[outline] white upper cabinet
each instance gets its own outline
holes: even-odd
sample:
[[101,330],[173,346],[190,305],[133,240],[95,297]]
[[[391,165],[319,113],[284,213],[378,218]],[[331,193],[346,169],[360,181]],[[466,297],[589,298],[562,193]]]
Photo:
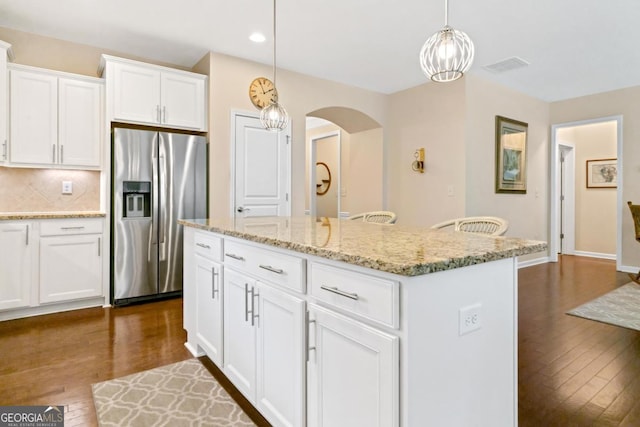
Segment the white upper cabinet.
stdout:
[[57,77],[41,72],[35,72],[23,70],[11,70],[10,81],[10,127],[11,131],[10,140],[11,144],[10,159],[12,163],[19,163],[45,165],[57,163]]
[[8,113],[8,77],[7,62],[13,59],[13,54],[10,44],[0,41],[0,164],[7,162],[9,158],[8,129],[7,123]]
[[110,118],[114,121],[139,123],[157,125],[165,127],[205,131],[207,110],[206,101],[207,76],[179,70],[103,55],[101,64],[103,76],[106,74],[108,98],[108,106],[111,110]]
[[11,165],[98,169],[101,165],[101,147],[103,123],[103,83],[99,79],[54,72],[47,70],[21,66],[12,66],[10,72],[10,149],[9,158]]
[[103,85],[85,81],[65,78],[59,78],[58,83],[59,96],[58,101],[58,115],[59,127],[58,132],[59,154],[59,164],[81,166],[100,166],[101,145],[103,116],[102,100]]

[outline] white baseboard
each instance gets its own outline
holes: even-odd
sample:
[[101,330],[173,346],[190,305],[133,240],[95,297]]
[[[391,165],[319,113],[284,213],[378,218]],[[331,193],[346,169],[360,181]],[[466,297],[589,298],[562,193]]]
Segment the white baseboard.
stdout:
[[634,266],[619,266],[621,267],[617,270],[619,271],[627,273],[632,273],[637,274],[640,269],[640,267]]
[[57,303],[45,304],[40,306],[12,309],[0,312],[0,321],[10,320],[47,314],[51,314],[61,312],[94,307],[102,307],[104,303],[104,297],[96,297],[80,300]]
[[614,260],[616,260],[616,255],[614,254],[598,253],[594,252],[582,251],[575,251],[574,255],[579,256],[589,257],[596,258]]
[[550,262],[550,257],[546,256],[544,257],[522,261],[518,260],[518,268],[530,267],[531,266],[542,264]]

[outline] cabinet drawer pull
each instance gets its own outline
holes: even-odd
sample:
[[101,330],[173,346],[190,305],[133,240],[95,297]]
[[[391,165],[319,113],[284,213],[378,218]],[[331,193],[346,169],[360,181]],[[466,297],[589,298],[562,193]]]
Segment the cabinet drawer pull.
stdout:
[[83,226],[70,226],[66,227],[60,227],[61,230],[80,230],[86,228]]
[[275,268],[271,266],[267,265],[259,265],[259,267],[268,271],[278,274],[283,274],[284,272],[284,270]]
[[235,254],[229,253],[225,253],[225,256],[227,256],[234,259],[241,261],[243,261],[246,259],[243,257]]
[[199,242],[195,244],[198,246],[206,249],[210,249],[212,248],[208,245],[201,243],[200,244]]
[[327,291],[355,300],[358,300],[359,298],[358,294],[346,292],[341,290],[336,287],[330,287],[322,285],[320,288]]

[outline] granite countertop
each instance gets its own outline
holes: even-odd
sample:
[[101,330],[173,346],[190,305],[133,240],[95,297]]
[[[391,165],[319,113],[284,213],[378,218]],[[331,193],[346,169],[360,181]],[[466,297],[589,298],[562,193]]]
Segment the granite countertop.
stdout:
[[543,251],[547,249],[546,242],[507,237],[497,237],[461,232],[454,232],[399,225],[388,225],[330,218],[298,217],[255,217],[242,219],[226,218],[192,219],[179,220],[179,224],[264,244],[387,272],[407,276],[415,276]]
[[68,211],[70,212],[0,212],[0,220],[14,220],[37,219],[53,219],[76,218],[89,218],[104,217],[107,215],[103,212],[93,211],[82,211],[74,212]]

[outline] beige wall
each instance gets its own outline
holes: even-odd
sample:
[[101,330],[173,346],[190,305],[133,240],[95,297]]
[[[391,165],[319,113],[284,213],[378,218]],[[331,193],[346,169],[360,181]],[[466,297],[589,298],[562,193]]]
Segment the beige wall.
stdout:
[[[306,117],[307,113],[328,107],[341,106],[352,108],[362,112],[385,127],[389,96],[284,70],[279,70],[277,84],[281,104],[287,109],[292,121],[292,215],[303,215],[305,208],[305,187]],[[211,99],[209,139],[210,143],[210,216],[228,216],[230,211],[230,137],[231,110],[256,112],[248,97],[248,84],[257,76],[271,76],[271,70],[269,66],[221,54],[210,53],[210,89]]]
[[[305,164],[309,165],[310,144],[313,137],[335,131],[341,131],[342,158],[341,177],[341,209],[343,213],[351,215],[363,212],[383,210],[383,182],[384,176],[383,163],[383,129],[379,128],[353,133],[348,132],[335,124],[329,125],[307,130],[307,153]],[[305,210],[309,210],[309,197],[308,172],[305,172]]]
[[[0,212],[18,212],[100,210],[100,172],[95,172],[48,169],[14,168],[0,167]],[[36,35],[0,27],[0,39],[11,44],[15,56],[14,63],[96,77],[101,54],[105,53],[140,60],[145,59],[104,49]],[[61,180],[69,180],[73,182],[74,195],[61,195]],[[170,65],[147,60],[162,65]],[[184,68],[173,65],[174,68]]]
[[[396,212],[399,224],[429,226],[447,219],[464,216],[465,212],[465,122],[466,118],[465,105],[465,79],[447,84],[426,83],[420,86],[390,95],[390,119],[386,133],[388,164],[387,172],[389,193],[389,210]],[[425,148],[425,174],[413,171],[414,151],[419,148]],[[447,196],[449,186],[453,186],[454,196]]]
[[[552,103],[550,107],[551,124],[558,124],[620,115],[623,119],[622,134],[622,200],[624,204],[629,200],[640,204],[640,168],[638,159],[640,159],[640,144],[636,144],[640,139],[640,101],[640,86],[583,97]],[[620,262],[623,267],[640,265],[640,246],[635,240],[635,234],[631,216],[626,206],[622,206],[622,256]]]
[[[550,156],[549,129],[549,104],[485,80],[468,76],[466,84],[466,120],[465,124],[466,142],[465,146],[466,166],[466,215],[471,216],[482,215],[503,217],[509,221],[509,228],[506,235],[547,241],[549,224],[549,160]],[[496,194],[495,189],[495,158],[496,154],[495,123],[495,115],[502,116],[528,123],[527,150],[527,194]]]
[[617,199],[616,189],[608,188],[586,188],[586,160],[616,158],[617,154],[617,127],[616,122],[603,122],[567,128],[560,128],[556,136],[560,141],[571,143],[574,147],[576,169],[575,174],[575,251],[616,255]]
[[101,54],[107,54],[169,66],[176,68],[185,69],[184,67],[163,63],[97,47],[46,37],[2,27],[0,27],[0,39],[11,44],[15,56],[14,63],[97,77],[100,58]]
[[[327,193],[320,195],[316,195],[316,216],[323,217],[338,217],[338,198],[340,194],[338,190],[338,177],[340,166],[338,136],[330,136],[332,137],[322,138],[316,142],[316,162],[322,162],[326,164],[332,176],[332,181]],[[316,182],[320,182],[320,180],[324,175],[324,171],[321,171],[321,168],[316,168]]]
[[384,209],[383,190],[383,180],[384,176],[383,165],[383,128],[374,129],[350,134],[348,159],[348,163],[343,167],[343,175],[346,179],[345,193],[342,210],[348,212],[353,215],[361,212],[378,211]]

